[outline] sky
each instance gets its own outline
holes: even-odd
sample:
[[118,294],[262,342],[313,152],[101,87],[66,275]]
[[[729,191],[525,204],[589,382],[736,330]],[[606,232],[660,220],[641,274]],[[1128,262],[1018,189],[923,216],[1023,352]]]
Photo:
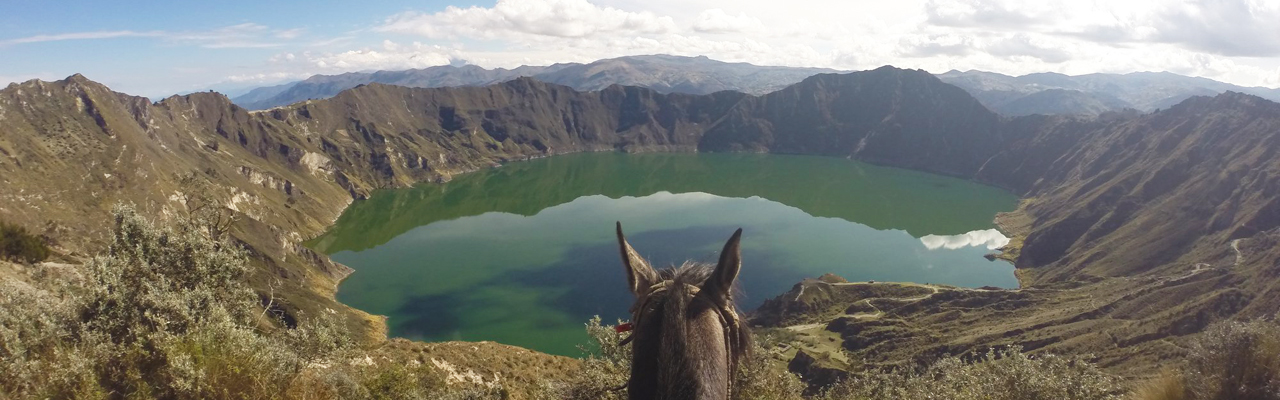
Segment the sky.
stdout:
[[0,16],[0,85],[36,78],[53,81],[79,72],[120,92],[153,97],[211,89],[234,95],[253,87],[278,84],[318,74],[404,69],[467,63],[488,68],[589,61],[629,55],[673,54],[763,65],[807,66],[863,71],[885,65],[939,72],[976,69],[1014,75],[1041,72],[1076,74],[1166,71],[1248,86],[1280,87],[1280,0],[1045,0],[1041,1],[907,0],[779,1],[643,0],[291,1],[178,1],[2,0]]

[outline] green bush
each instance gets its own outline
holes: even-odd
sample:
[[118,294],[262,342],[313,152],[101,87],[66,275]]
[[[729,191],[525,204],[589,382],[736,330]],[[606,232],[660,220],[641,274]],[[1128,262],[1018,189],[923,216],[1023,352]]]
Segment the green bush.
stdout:
[[983,400],[1075,400],[1118,399],[1126,392],[1119,378],[1102,372],[1093,365],[1077,358],[1048,355],[1035,356],[1027,355],[1017,348],[1000,351],[990,351],[978,362],[968,362],[957,357],[945,358],[917,373],[886,373],[857,375],[829,389],[822,398],[826,400],[920,399]]
[[373,360],[352,345],[352,341],[332,313],[312,316],[300,315],[298,327],[288,330],[266,320],[267,314],[246,282],[246,253],[221,236],[225,229],[212,229],[199,214],[170,228],[154,228],[129,207],[116,207],[113,239],[107,251],[83,265],[78,278],[58,279],[63,272],[36,271],[33,283],[0,278],[0,399],[183,398],[220,399],[389,399],[438,398],[446,394],[442,380],[429,367],[397,365],[391,362],[361,363],[352,360]]
[[773,362],[768,349],[776,348],[777,340],[786,340],[792,332],[788,330],[782,329],[754,335],[755,342],[749,356],[740,367],[738,376],[735,382],[735,399],[746,400],[778,400],[801,399],[806,386],[799,376],[788,371],[785,365]]
[[16,225],[0,222],[0,258],[27,263],[34,263],[43,261],[49,257],[51,252],[47,245],[45,240],[40,237],[29,234],[24,227]]
[[569,400],[618,400],[626,398],[626,390],[613,390],[625,384],[629,377],[631,358],[631,347],[618,345],[627,335],[616,332],[613,325],[603,325],[598,315],[587,322],[586,328],[590,341],[588,345],[578,347],[585,355],[581,371],[572,380],[565,382],[546,382],[541,393],[536,394],[536,398],[546,400],[560,399]]
[[1280,399],[1280,324],[1273,321],[1256,320],[1249,322],[1222,322],[1211,326],[1201,335],[1191,343],[1185,366],[1179,371],[1168,371],[1139,390],[1135,398],[1141,400],[1225,400],[1229,399],[1248,400],[1271,400]]

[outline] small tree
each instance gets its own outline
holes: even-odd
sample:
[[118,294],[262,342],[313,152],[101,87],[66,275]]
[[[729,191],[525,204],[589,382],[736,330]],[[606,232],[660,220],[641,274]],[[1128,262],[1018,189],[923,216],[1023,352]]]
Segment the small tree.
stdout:
[[35,263],[43,261],[49,257],[51,253],[46,242],[43,238],[31,234],[22,226],[0,222],[0,258],[29,263]]

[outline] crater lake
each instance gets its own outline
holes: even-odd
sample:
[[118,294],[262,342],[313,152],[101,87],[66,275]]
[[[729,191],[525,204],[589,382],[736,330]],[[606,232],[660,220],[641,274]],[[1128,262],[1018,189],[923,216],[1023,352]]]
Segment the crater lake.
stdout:
[[621,221],[630,243],[657,268],[692,260],[712,263],[735,228],[743,228],[740,308],[748,312],[803,279],[833,272],[852,281],[904,281],[974,287],[1017,287],[1011,264],[982,257],[1008,241],[993,226],[996,213],[1016,209],[1017,197],[1007,191],[955,178],[828,157],[750,154],[580,153],[515,163],[458,176],[450,182],[381,191],[351,205],[328,232],[308,243],[356,271],[340,285],[337,300],[369,313],[388,316],[389,335],[421,340],[489,340],[561,355],[582,356],[577,346],[588,342],[583,323],[596,314],[609,323],[625,317],[631,301],[614,234],[614,221]]

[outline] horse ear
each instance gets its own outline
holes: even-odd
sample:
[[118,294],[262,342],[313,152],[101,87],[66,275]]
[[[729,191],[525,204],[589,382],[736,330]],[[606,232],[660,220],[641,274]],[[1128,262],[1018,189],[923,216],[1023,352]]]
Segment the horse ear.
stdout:
[[728,241],[721,252],[719,260],[711,276],[707,278],[700,291],[716,299],[728,299],[734,282],[741,268],[740,238],[743,230],[739,228]]
[[631,292],[638,297],[643,294],[642,292],[658,282],[658,275],[646,260],[643,259],[625,239],[620,222],[617,222],[617,238],[619,243],[621,256],[624,267],[626,270]]

